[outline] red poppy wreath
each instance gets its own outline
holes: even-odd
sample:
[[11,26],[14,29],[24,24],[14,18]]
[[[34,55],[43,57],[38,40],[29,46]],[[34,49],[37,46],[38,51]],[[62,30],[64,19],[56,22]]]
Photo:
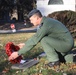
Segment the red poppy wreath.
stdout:
[[[14,45],[12,42],[8,42],[5,46],[5,50],[7,55],[8,55],[8,57],[14,52],[19,50],[20,49],[19,46]],[[20,63],[21,59],[22,61],[22,56],[17,57],[16,59],[12,60],[9,61],[13,64]]]

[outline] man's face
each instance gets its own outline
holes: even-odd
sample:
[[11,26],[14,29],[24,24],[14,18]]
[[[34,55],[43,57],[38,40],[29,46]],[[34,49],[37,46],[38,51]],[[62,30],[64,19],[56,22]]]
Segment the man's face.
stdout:
[[39,25],[38,24],[38,17],[35,15],[34,15],[29,18],[31,23],[35,26]]

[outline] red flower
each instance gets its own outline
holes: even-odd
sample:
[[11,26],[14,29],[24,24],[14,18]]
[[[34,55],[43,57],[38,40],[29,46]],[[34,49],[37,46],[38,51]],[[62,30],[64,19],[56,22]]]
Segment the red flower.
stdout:
[[[14,45],[12,42],[8,42],[5,46],[5,50],[7,55],[9,56],[14,52],[19,50],[20,49],[19,46]],[[13,64],[18,63],[20,63],[20,62],[22,58],[22,56],[20,56],[18,57],[16,59],[12,60],[9,61]]]
[[10,25],[11,29],[15,29],[15,25],[13,24]]

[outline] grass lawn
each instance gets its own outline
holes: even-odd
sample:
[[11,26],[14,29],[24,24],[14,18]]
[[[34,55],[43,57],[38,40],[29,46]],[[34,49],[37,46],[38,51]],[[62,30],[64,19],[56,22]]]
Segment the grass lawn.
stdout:
[[[62,63],[61,62],[61,66],[59,68],[58,66],[56,67],[57,66],[50,68],[47,66],[44,65],[48,62],[46,58],[46,57],[41,58],[39,63],[36,65],[26,70],[17,70],[11,69],[11,65],[12,65],[8,60],[8,58],[5,52],[5,47],[6,43],[11,42],[15,43],[13,44],[18,44],[22,42],[24,42],[33,35],[35,34],[33,33],[19,33],[15,34],[0,34],[0,75],[76,75],[76,64],[72,63],[66,64],[66,65]],[[34,47],[31,51],[28,52],[23,55],[25,59],[26,58],[29,58],[34,57],[41,53],[42,51],[43,53],[42,46],[41,48],[40,43],[38,43],[38,45]]]

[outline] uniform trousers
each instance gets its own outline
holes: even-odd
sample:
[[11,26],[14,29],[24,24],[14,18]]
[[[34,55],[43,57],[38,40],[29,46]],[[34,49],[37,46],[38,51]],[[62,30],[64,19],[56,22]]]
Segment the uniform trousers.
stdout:
[[57,52],[61,53],[62,57],[63,55],[66,62],[73,62],[73,54],[69,54],[69,53],[72,49],[74,44],[74,42],[72,38],[70,39],[65,40],[49,37],[51,36],[46,36],[42,38],[41,43],[41,44],[43,48],[45,53],[46,53],[47,57],[47,58],[49,61],[50,62],[54,62],[59,60],[59,57]]

